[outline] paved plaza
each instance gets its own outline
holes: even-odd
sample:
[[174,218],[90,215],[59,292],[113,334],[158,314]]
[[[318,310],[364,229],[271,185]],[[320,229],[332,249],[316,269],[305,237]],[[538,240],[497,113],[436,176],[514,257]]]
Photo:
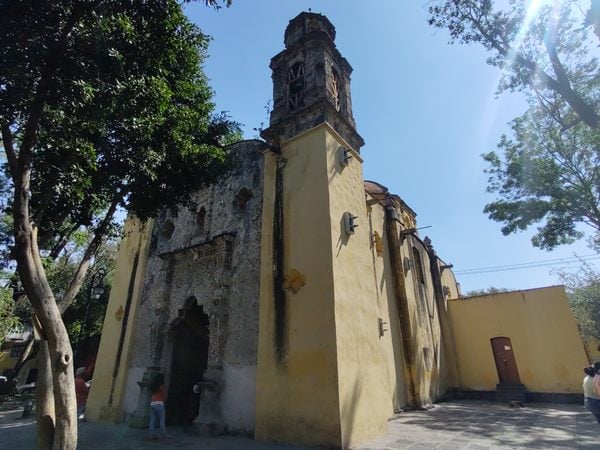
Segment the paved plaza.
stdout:
[[[462,401],[440,404],[427,411],[404,412],[390,420],[388,433],[383,437],[356,447],[352,450],[445,449],[600,449],[600,426],[581,405],[527,404],[526,408],[515,408],[487,402]],[[147,430],[133,430],[124,425],[80,423],[79,448],[87,450],[102,449],[146,449],[253,450],[318,450],[304,447],[254,441],[248,438],[229,436],[210,438],[202,438],[185,434],[181,428],[173,427],[168,430],[172,438],[154,441],[147,438]],[[19,411],[0,412],[0,449],[35,449],[35,425],[32,419],[19,419]]]
[[433,409],[426,411],[403,412],[390,421],[388,435],[357,447],[354,450],[445,449],[600,449],[600,426],[589,412],[579,405],[551,404],[528,404],[523,408],[515,408],[490,402],[461,401],[436,405]]

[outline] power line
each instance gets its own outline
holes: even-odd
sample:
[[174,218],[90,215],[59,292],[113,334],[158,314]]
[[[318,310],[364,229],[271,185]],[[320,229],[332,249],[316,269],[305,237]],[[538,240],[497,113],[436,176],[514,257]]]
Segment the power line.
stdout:
[[517,270],[542,267],[556,265],[563,265],[581,261],[590,261],[600,259],[600,255],[596,254],[592,254],[590,255],[586,255],[573,257],[534,261],[497,266],[468,269],[456,271],[455,274],[460,275],[467,275],[480,274],[503,271]]

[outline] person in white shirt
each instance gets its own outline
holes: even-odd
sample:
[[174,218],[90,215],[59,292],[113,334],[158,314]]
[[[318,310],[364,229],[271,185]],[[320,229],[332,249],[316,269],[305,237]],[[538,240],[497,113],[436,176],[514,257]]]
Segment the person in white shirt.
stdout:
[[583,381],[583,386],[585,407],[592,413],[600,425],[600,396],[596,389],[595,382],[599,375],[597,373],[595,367],[591,366],[584,367],[584,372],[586,375]]

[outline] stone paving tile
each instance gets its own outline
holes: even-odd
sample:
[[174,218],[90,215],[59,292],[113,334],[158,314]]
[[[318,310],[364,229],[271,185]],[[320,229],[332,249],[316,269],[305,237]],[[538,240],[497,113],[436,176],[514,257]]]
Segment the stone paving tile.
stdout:
[[[600,427],[590,414],[579,405],[552,405],[528,404],[525,408],[517,410],[493,403],[483,402],[461,401],[452,403],[443,403],[428,411],[417,411],[401,413],[389,422],[388,434],[370,442],[354,447],[354,450],[396,450],[411,449],[469,450],[478,449],[508,450],[527,449],[565,449],[600,450]],[[150,441],[147,437],[147,430],[132,430],[123,425],[89,424],[80,426],[80,448],[87,450],[115,449],[130,450],[194,449],[203,450],[319,450],[303,447],[256,441],[251,439],[228,436],[216,438],[201,438],[188,435],[177,429],[169,429],[175,438],[162,441]],[[0,414],[0,449],[35,449],[35,425],[31,419],[20,420],[17,412]]]
[[[525,408],[512,409],[504,405],[488,402],[462,401],[450,403],[443,403],[428,411],[412,411],[399,414],[389,422],[388,443],[384,445],[384,449],[396,450],[401,449],[433,448],[442,450],[475,449],[513,450],[520,449],[590,449],[600,450],[600,428],[593,418],[582,406],[576,405],[546,404],[527,404]],[[374,450],[369,442],[355,447],[353,450]],[[386,442],[385,437],[377,442]]]

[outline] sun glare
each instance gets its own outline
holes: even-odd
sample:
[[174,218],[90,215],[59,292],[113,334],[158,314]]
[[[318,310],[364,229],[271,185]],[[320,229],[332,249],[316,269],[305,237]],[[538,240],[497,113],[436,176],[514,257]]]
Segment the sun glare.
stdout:
[[523,21],[513,43],[513,48],[518,49],[526,35],[531,23],[539,11],[542,5],[550,2],[547,0],[530,0],[526,8],[526,13]]

